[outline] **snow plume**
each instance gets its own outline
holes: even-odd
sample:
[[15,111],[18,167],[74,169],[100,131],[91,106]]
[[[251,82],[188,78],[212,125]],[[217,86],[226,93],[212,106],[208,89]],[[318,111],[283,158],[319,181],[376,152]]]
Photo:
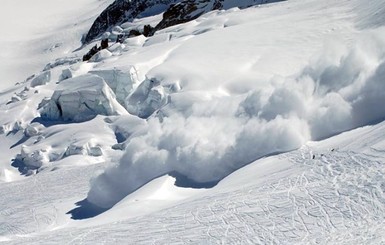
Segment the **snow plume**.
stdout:
[[357,43],[351,50],[338,53],[327,52],[315,63],[305,69],[303,76],[299,78],[299,83],[308,80],[315,85],[314,93],[311,105],[311,115],[309,112],[308,119],[312,133],[312,138],[317,139],[324,138],[342,131],[369,124],[378,122],[385,118],[385,76],[385,28],[380,28],[376,30],[363,32]]
[[[175,171],[186,176],[190,179],[201,183],[219,180],[241,167],[261,157],[278,152],[290,151],[299,147],[309,140],[318,140],[360,126],[375,122],[385,118],[385,46],[385,28],[365,32],[354,47],[340,47],[334,44],[328,45],[320,57],[303,69],[300,74],[289,78],[275,77],[264,87],[259,87],[246,94],[214,94],[209,98],[195,98],[197,92],[181,91],[175,94],[171,94],[169,104],[162,109],[156,117],[148,118],[146,127],[129,138],[124,156],[117,165],[109,168],[94,180],[87,198],[91,202],[101,207],[108,208],[149,181],[158,176]],[[202,91],[203,96],[208,91]]]

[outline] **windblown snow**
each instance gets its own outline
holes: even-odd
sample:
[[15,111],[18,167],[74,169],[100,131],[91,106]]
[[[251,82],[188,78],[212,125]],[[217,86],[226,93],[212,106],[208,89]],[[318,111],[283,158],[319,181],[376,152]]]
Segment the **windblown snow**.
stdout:
[[[379,244],[385,241],[383,221],[385,210],[384,165],[385,69],[385,3],[381,0],[349,0],[335,1],[295,0],[210,12],[195,20],[158,31],[152,37],[136,36],[116,43],[117,34],[131,27],[156,26],[161,15],[138,19],[114,28],[114,32],[102,35],[109,40],[109,47],[98,52],[88,62],[80,59],[100,39],[80,48],[80,32],[93,19],[84,20],[86,16],[96,16],[109,1],[84,0],[75,30],[63,39],[63,45],[72,48],[70,53],[53,52],[50,63],[0,93],[0,189],[2,194],[0,216],[0,242],[12,244],[65,243],[154,243],[159,244],[168,243],[337,244]],[[47,47],[56,41],[62,25],[54,25],[44,34]],[[11,69],[5,68],[6,77],[16,77]],[[44,59],[38,54],[33,57],[39,65]],[[71,12],[69,8],[62,10],[65,16]],[[0,63],[6,64],[7,56]]]

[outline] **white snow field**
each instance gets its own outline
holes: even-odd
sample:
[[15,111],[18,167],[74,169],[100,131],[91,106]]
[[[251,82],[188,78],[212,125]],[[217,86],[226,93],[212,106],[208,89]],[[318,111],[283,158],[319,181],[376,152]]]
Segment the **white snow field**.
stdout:
[[[1,9],[1,19],[9,34],[0,38],[0,44],[10,52],[2,53],[0,62],[3,91],[0,95],[0,243],[11,244],[267,244],[385,244],[385,2],[381,0],[295,0],[259,5],[240,10],[236,8],[208,13],[193,21],[161,30],[151,37],[140,36],[127,39],[121,44],[115,43],[110,35],[110,47],[93,56],[88,63],[80,59],[98,40],[80,48],[80,39],[95,18],[111,1],[82,0],[69,5],[67,1],[5,1],[8,10]],[[156,25],[160,19],[160,15],[122,24],[113,30],[123,31],[132,26],[141,28],[146,24]],[[4,23],[15,9],[25,14],[18,18],[21,28],[29,28],[22,36],[10,25]],[[40,49],[26,52],[37,43],[39,48],[62,43],[48,55]],[[22,39],[21,47],[16,45],[15,39]]]
[[1,78],[0,87],[0,92],[5,89],[13,85],[17,82],[21,82],[34,73],[42,69],[46,64],[63,55],[70,55],[72,51],[81,45],[80,41],[83,34],[99,13],[114,0],[80,0],[75,2],[64,0],[57,0],[53,1],[45,0],[2,0],[0,11],[0,28],[1,32],[0,45],[2,49],[0,53],[0,74]]

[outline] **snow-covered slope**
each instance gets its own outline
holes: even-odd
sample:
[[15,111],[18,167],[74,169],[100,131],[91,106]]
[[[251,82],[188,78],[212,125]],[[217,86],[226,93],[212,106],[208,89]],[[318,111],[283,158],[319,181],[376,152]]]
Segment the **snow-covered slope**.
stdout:
[[[383,224],[385,207],[384,184],[384,136],[385,125],[382,123],[375,126],[366,127],[319,142],[310,142],[298,150],[258,160],[230,175],[212,189],[187,189],[174,186],[174,177],[164,176],[154,180],[136,192],[128,196],[108,211],[88,220],[70,221],[63,211],[71,208],[72,203],[82,198],[87,191],[85,180],[101,167],[100,165],[86,166],[51,172],[45,172],[25,180],[1,185],[1,191],[8,197],[1,200],[6,208],[2,210],[2,239],[7,244],[60,244],[65,243],[84,244],[165,243],[241,243],[264,244],[268,243],[289,244],[380,244],[385,241]],[[46,183],[56,183],[48,187]],[[24,196],[14,195],[22,192]]]
[[[340,1],[290,0],[266,5],[209,12],[190,22],[160,30],[150,37],[138,36],[115,44],[116,34],[109,34],[109,48],[100,51],[86,63],[79,60],[96,42],[60,58],[26,81],[0,94],[0,181],[1,196],[0,240],[10,244],[65,243],[262,243],[384,243],[383,212],[385,208],[383,178],[384,157],[385,39],[385,5],[382,0],[368,2],[361,0]],[[115,32],[160,22],[160,15],[136,20],[114,28]]]
[[5,89],[13,85],[17,82],[21,82],[31,75],[41,70],[47,63],[51,62],[55,59],[66,55],[70,55],[73,50],[81,45],[82,34],[88,29],[96,17],[112,0],[80,0],[75,3],[70,3],[66,0],[57,0],[53,1],[45,0],[36,1],[16,0],[4,0],[1,2],[0,15],[0,28],[1,32],[0,45],[1,49],[0,56],[0,92]]

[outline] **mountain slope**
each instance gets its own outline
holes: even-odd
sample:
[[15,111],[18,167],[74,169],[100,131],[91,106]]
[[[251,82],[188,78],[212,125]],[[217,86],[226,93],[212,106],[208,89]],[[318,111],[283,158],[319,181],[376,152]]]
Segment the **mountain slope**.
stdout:
[[35,73],[42,70],[45,65],[55,59],[69,54],[81,45],[81,35],[87,31],[93,20],[112,0],[81,0],[74,4],[70,4],[65,0],[48,1],[44,0],[37,3],[31,1],[19,0],[3,0],[0,12],[1,19],[0,26],[2,36],[0,43],[2,50],[0,54],[0,92],[12,86],[17,82],[23,82],[26,78]]
[[88,43],[97,37],[113,27],[127,21],[132,21],[136,18],[145,17],[162,13],[163,11],[167,9],[169,5],[178,2],[178,0],[153,0],[149,1],[141,0],[135,0],[131,1],[127,0],[116,0],[102,12],[94,22],[84,39],[84,43]]
[[[382,1],[347,0],[336,2],[312,0],[292,0],[247,8],[211,11],[189,22],[157,31],[152,37],[139,36],[116,42],[110,38],[107,48],[99,51],[86,63],[80,59],[97,41],[53,61],[40,72],[0,94],[0,189],[1,193],[0,240],[6,244],[117,243],[220,243],[380,243],[384,241],[383,216],[385,207],[383,182],[384,144],[384,123],[385,33],[383,16],[385,7]],[[157,15],[121,24],[122,30],[160,23],[162,16]],[[70,47],[76,49],[78,41]]]
[[163,12],[163,19],[146,35],[153,35],[154,32],[170,26],[188,22],[198,17],[203,14],[213,10],[227,9],[235,7],[243,8],[261,4],[266,4],[283,0],[243,0],[239,1],[227,0],[162,0],[152,1],[136,0],[132,1],[122,0],[117,0],[100,14],[91,27],[84,39],[84,43],[88,43],[105,32],[112,29],[116,25],[122,24],[123,22],[132,21],[136,18],[140,18],[159,14]]

